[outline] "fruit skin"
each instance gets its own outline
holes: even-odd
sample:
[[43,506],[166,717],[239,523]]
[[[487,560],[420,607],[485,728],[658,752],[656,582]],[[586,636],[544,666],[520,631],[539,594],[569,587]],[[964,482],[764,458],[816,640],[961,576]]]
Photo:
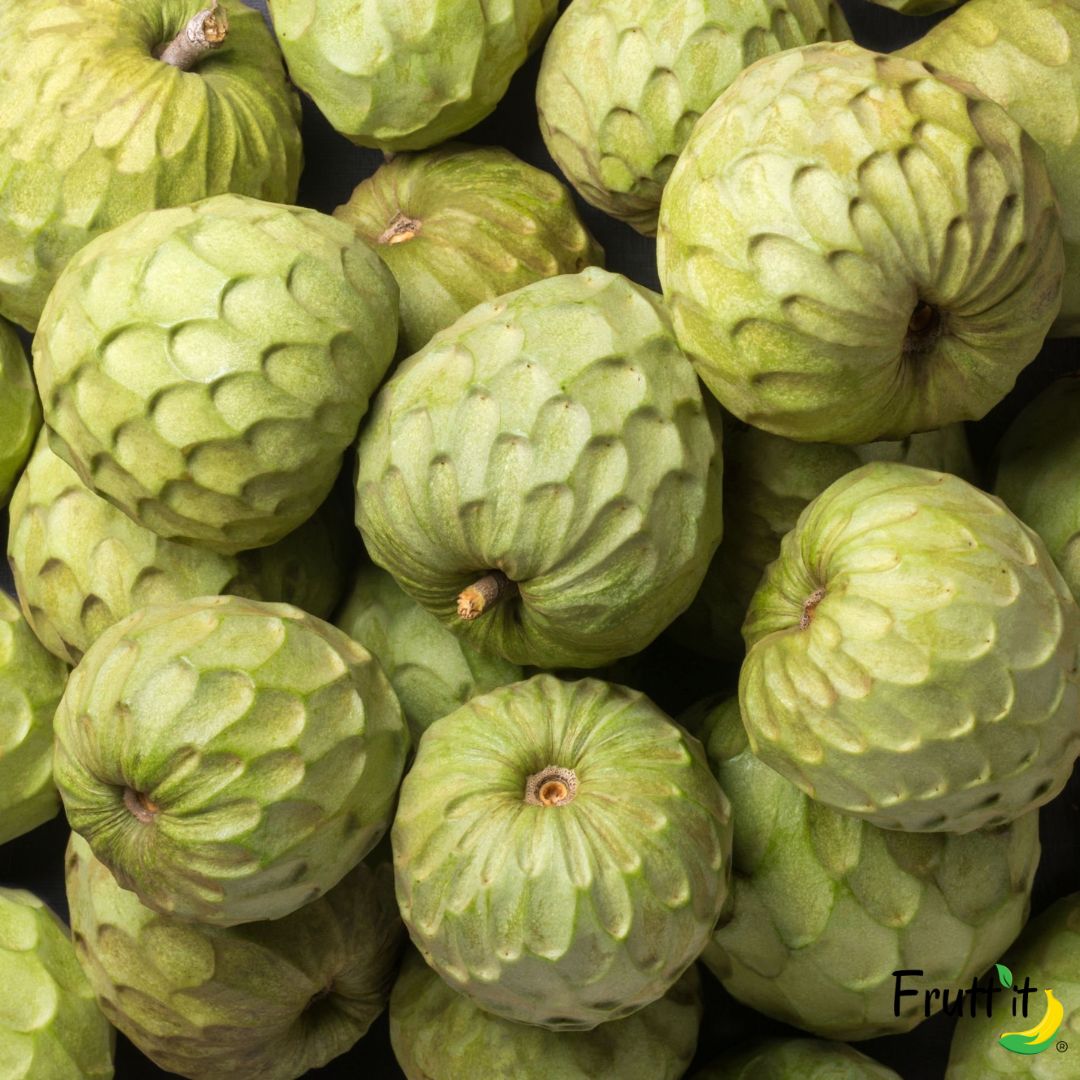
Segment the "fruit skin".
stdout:
[[874,4],[891,9],[905,15],[923,17],[952,9],[965,2],[965,0],[871,0]]
[[30,452],[41,423],[41,408],[23,347],[15,332],[7,323],[0,321],[0,510],[6,505],[16,480]]
[[70,262],[49,299],[34,346],[34,364],[53,450],[73,467],[88,486],[165,539],[183,540],[225,554],[270,545],[300,526],[327,497],[369,401],[394,356],[398,318],[397,285],[378,257],[345,224],[311,210],[224,195],[187,207],[144,214],[90,244]]
[[747,423],[798,441],[856,443],[896,438],[982,416],[1010,390],[1019,371],[1034,358],[1058,312],[1064,263],[1057,202],[1041,149],[1002,109],[966,84],[936,77],[916,61],[872,53],[851,43],[813,45],[763,59],[741,74],[698,123],[663,195],[658,242],[659,273],[681,345],[720,402]]
[[93,992],[80,968],[63,922],[38,898],[27,891],[0,887],[0,980],[5,989],[0,1014],[0,1074],[7,1080],[113,1080],[113,1032],[94,1000]]
[[390,868],[360,864],[326,895],[283,919],[224,928],[195,924],[153,912],[122,888],[77,834],[72,834],[66,858],[67,890],[78,957],[107,1017],[145,1054],[165,1070],[198,1080],[231,1080],[238,1077],[291,1080],[349,1050],[386,1006],[403,933],[394,903]]
[[726,0],[574,0],[561,16],[547,42],[537,85],[537,101],[542,135],[555,162],[586,201],[647,235],[655,235],[662,190],[696,123],[743,68],[768,54],[822,40],[839,40],[852,37],[842,10],[833,0],[755,0],[733,4]]
[[478,1076],[519,1080],[595,1080],[604,1076],[626,1080],[681,1080],[694,1054],[702,1014],[698,970],[692,965],[663,997],[626,1018],[599,1025],[590,1032],[560,1032],[512,1022],[486,1013],[447,985],[414,951],[410,951],[394,986],[390,1001],[390,1036],[397,1059],[408,1080],[474,1080]]
[[[618,275],[593,267],[579,274],[544,280],[469,313],[402,365],[379,393],[359,441],[356,520],[372,559],[391,572],[403,588],[471,646],[517,663],[549,668],[593,668],[642,650],[692,601],[722,532],[721,456],[693,370],[677,346],[660,297]],[[494,569],[504,572],[520,590],[470,622],[458,617],[457,594]]]
[[863,1039],[909,1031],[924,1020],[923,998],[905,998],[899,1018],[894,1014],[895,969],[922,969],[919,987],[968,987],[1014,940],[1025,924],[1040,853],[1037,810],[1004,827],[965,834],[891,832],[813,801],[751,754],[736,700],[730,700],[711,712],[701,736],[716,777],[731,799],[735,828],[733,852],[733,898],[703,958],[733,997],[768,1015],[828,1038]]
[[420,154],[398,154],[357,187],[348,203],[335,210],[335,216],[351,225],[389,266],[401,289],[401,347],[406,355],[419,351],[439,332],[477,305],[544,278],[580,271],[589,265],[603,265],[604,253],[581,221],[569,191],[551,174],[525,163],[503,148],[451,144]]
[[692,1080],[902,1080],[897,1073],[845,1044],[818,1040],[789,1038],[764,1040],[747,1049],[725,1057],[693,1075]]
[[[586,1030],[633,1013],[664,995],[703,950],[729,891],[730,815],[727,800],[710,773],[701,745],[638,692],[589,679],[571,683],[542,674],[476,698],[428,728],[404,782],[392,834],[398,905],[411,937],[429,965],[479,1007],[498,1016],[559,1031]],[[577,774],[576,795],[564,804],[544,806],[526,801],[528,786],[554,766]]]
[[489,115],[504,95],[512,77],[554,21],[559,0],[436,0],[417,5],[393,0],[269,0],[276,33],[294,83],[310,95],[334,128],[358,145],[393,151],[424,149],[457,136]]
[[817,800],[889,829],[960,832],[1005,823],[1052,799],[1064,787],[1080,749],[1080,612],[1041,540],[1000,502],[956,477],[895,463],[873,463],[838,479],[803,512],[754,596],[743,630],[749,651],[740,675],[740,702],[751,744],[760,758]]
[[64,265],[93,238],[150,209],[187,204],[228,190],[279,203],[295,200],[303,160],[298,97],[288,84],[278,49],[259,13],[238,2],[226,2],[229,26],[226,46],[205,56],[194,70],[187,73],[151,57],[151,49],[175,37],[199,9],[188,0],[34,0],[32,14],[19,2],[0,7],[0,173],[5,181],[0,192],[0,314],[35,330],[47,297]]
[[408,749],[408,734],[397,700],[375,659],[337,629],[287,605],[264,604],[235,597],[212,597],[141,610],[104,631],[73,673],[56,715],[55,775],[70,823],[121,882],[154,911],[222,926],[283,917],[329,890],[372,849],[387,827]]

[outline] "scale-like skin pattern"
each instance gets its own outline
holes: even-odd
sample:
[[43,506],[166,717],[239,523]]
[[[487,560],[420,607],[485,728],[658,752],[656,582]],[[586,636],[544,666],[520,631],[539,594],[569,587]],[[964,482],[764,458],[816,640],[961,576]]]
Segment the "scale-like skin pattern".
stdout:
[[[705,947],[729,891],[731,825],[728,801],[709,770],[701,745],[638,692],[590,679],[570,683],[544,674],[476,698],[429,728],[403,785],[392,836],[399,908],[415,945],[439,974],[483,1009],[508,1019],[560,1030],[585,1030],[629,1015],[665,994]],[[547,806],[526,802],[528,779],[553,766],[576,773],[576,796],[563,805]]]
[[665,996],[624,1019],[602,1024],[589,1032],[558,1032],[535,1026],[517,1024],[485,1012],[445,983],[413,950],[405,960],[390,998],[390,1035],[397,1059],[408,1080],[475,1080],[480,1077],[519,1080],[598,1080],[681,1080],[696,1049],[702,1012],[697,967],[691,966]]
[[904,998],[899,1017],[894,1010],[895,969],[923,969],[920,987],[965,988],[1003,953],[1024,927],[1040,853],[1037,811],[1030,812],[1006,827],[963,834],[890,832],[812,800],[751,754],[735,700],[722,704],[707,718],[702,735],[714,773],[731,800],[735,829],[732,862],[733,898],[703,958],[733,996],[761,1012],[830,1039],[863,1039],[909,1031],[925,1019],[923,998]]
[[1080,749],[1080,611],[1041,540],[999,501],[954,476],[895,463],[874,463],[837,480],[803,512],[754,596],[743,630],[749,651],[740,676],[740,702],[752,745],[762,759],[817,800],[891,829],[959,832],[1006,823],[1053,798],[1064,787]]
[[383,257],[401,288],[401,346],[408,355],[420,350],[439,332],[481,302],[491,300],[543,278],[578,272],[590,265],[603,265],[604,253],[583,225],[568,189],[549,173],[523,162],[505,149],[450,145],[422,154],[397,156],[357,187],[349,202],[334,211]]
[[835,0],[601,0],[574,0],[560,18],[547,43],[536,91],[541,131],[552,157],[585,200],[647,235],[655,235],[662,190],[697,121],[745,67],[770,54],[819,41],[850,39],[851,31]]
[[0,1010],[0,1074],[7,1080],[113,1080],[113,1032],[96,1004],[90,985],[81,969],[63,923],[40,899],[26,891],[0,887]]
[[326,892],[368,853],[387,828],[410,741],[399,704],[375,659],[341,632],[295,608],[217,596],[141,610],[102,633],[73,673],[56,715],[55,777],[70,822],[124,885],[155,911],[223,926],[284,916]]
[[0,319],[0,510],[6,505],[17,477],[29,455],[41,423],[41,408],[22,344],[12,328]]
[[1064,261],[1057,200],[1040,147],[1003,109],[966,84],[934,75],[914,60],[877,55],[850,43],[816,45],[766,58],[740,75],[697,125],[663,195],[659,234],[659,272],[681,344],[712,391],[731,412],[755,426],[801,441],[856,443],[895,438],[982,416],[1011,389],[1017,375],[1037,354],[1060,306]]
[[[721,457],[692,367],[678,347],[660,297],[620,276],[591,267],[580,274],[544,280],[470,312],[399,368],[379,393],[359,442],[357,522],[373,560],[391,572],[405,590],[475,648],[538,667],[594,668],[642,650],[692,601],[721,535]],[[470,622],[457,616],[458,593],[494,568],[506,574],[519,590]]]
[[377,255],[344,224],[310,209],[269,204],[225,194],[194,205],[144,214],[88,245],[69,263],[50,298],[34,346],[34,364],[52,447],[89,485],[140,524],[167,539],[187,541],[224,554],[270,545],[303,524],[327,497],[363,415],[394,354],[398,322],[397,285]]
[[0,5],[0,314],[34,330],[49,292],[67,261],[92,238],[143,212],[166,206],[178,206],[229,190],[280,203],[295,200],[302,163],[299,99],[287,82],[281,56],[259,13],[237,2],[227,3],[229,32],[226,44],[188,73],[154,59],[152,49],[174,38],[199,8],[189,0],[34,0]]
[[336,130],[359,145],[394,151],[426,149],[462,133],[490,114],[506,92],[512,77],[554,21],[559,0],[269,0],[275,29],[293,81],[309,94]]
[[162,915],[143,906],[134,894],[122,888],[77,833],[72,835],[66,858],[67,888],[76,952],[105,1015],[146,1055],[168,1072],[198,1080],[295,1080],[350,1049],[386,1006],[403,935],[388,866],[359,865],[325,896],[284,919],[229,928],[201,925]]
[[755,1044],[749,1048],[725,1057],[693,1075],[692,1080],[902,1080],[897,1073],[846,1044],[806,1039],[770,1039]]

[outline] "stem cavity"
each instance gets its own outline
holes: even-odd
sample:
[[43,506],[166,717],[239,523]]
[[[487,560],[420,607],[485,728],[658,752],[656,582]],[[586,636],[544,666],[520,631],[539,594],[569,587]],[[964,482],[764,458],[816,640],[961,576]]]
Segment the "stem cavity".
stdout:
[[905,356],[918,356],[930,351],[942,333],[943,325],[941,313],[929,303],[920,300],[910,316],[907,334],[904,341],[903,350]]
[[229,29],[226,13],[219,5],[219,0],[213,0],[212,6],[197,13],[173,40],[161,46],[156,55],[159,60],[184,71],[190,71],[210,52],[220,47],[226,39]]
[[467,621],[473,620],[488,611],[516,589],[516,585],[501,571],[493,570],[460,593],[457,600],[457,610],[460,618]]
[[554,807],[567,805],[573,801],[577,792],[577,776],[573,769],[551,765],[529,776],[526,781],[524,799],[529,806]]
[[159,807],[148,798],[144,793],[138,792],[130,788],[124,788],[123,802],[128,811],[139,821],[144,824],[149,824],[154,820],[160,811]]
[[802,631],[808,629],[813,619],[814,612],[817,607],[825,597],[827,591],[823,588],[818,588],[804,601],[799,626]]
[[387,228],[377,239],[380,244],[394,245],[411,240],[417,236],[421,229],[422,221],[409,217],[399,210],[394,217]]

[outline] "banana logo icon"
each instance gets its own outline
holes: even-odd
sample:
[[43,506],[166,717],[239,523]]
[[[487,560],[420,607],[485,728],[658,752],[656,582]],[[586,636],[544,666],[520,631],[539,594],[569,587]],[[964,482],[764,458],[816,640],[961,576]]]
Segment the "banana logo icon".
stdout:
[[1050,988],[1045,991],[1047,1002],[1046,1011],[1041,1021],[1034,1027],[1025,1031],[1003,1033],[999,1038],[1000,1044],[1005,1048],[1015,1053],[1027,1055],[1038,1054],[1047,1048],[1053,1040],[1064,1018],[1064,1009]]

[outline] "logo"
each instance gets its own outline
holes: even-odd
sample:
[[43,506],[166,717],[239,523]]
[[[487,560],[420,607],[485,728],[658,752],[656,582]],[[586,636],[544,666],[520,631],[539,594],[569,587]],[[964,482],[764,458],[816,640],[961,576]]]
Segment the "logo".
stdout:
[[[1046,1011],[1041,1021],[1032,1028],[1022,1031],[1002,1033],[999,1037],[1000,1045],[1011,1052],[1024,1055],[1039,1054],[1052,1044],[1064,1018],[1064,1007],[1055,996],[1052,989],[1047,988],[1043,990],[1046,1000]],[[1004,988],[1011,988],[1013,984],[1013,976],[1008,967],[997,963],[996,968],[999,979]]]

